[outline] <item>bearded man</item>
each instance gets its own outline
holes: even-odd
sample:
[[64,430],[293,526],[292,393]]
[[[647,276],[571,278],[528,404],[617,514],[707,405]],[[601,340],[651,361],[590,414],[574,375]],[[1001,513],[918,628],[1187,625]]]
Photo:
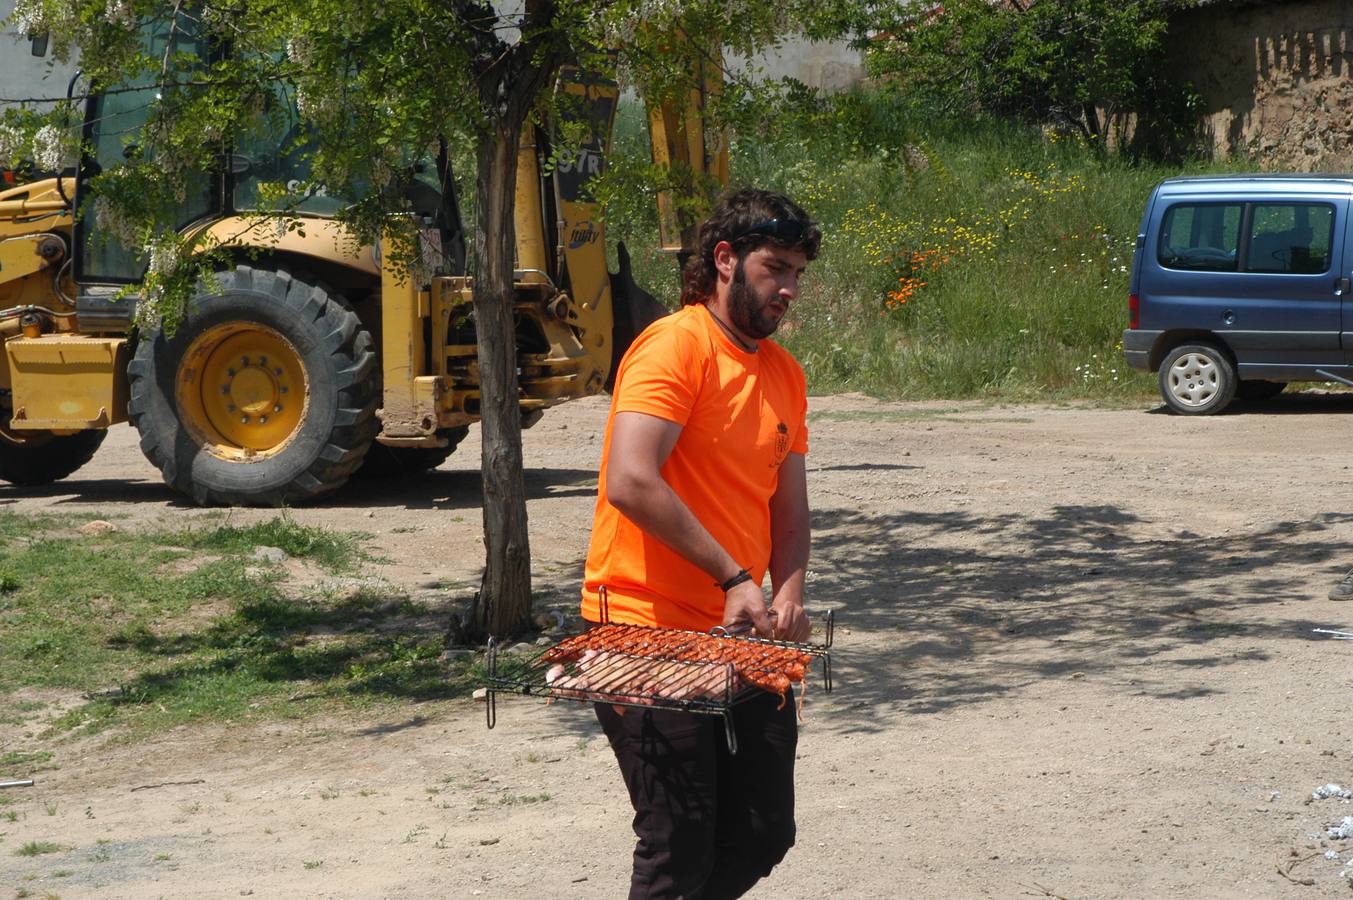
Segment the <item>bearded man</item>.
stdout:
[[[821,231],[800,207],[782,194],[746,188],[723,198],[700,228],[698,247],[683,271],[683,309],[654,323],[637,338],[621,362],[606,431],[582,603],[583,618],[600,623],[604,588],[608,621],[702,631],[718,626],[750,625],[761,636],[803,642],[811,631],[802,596],[810,542],[805,464],[807,399],[804,373],[790,353],[769,339],[798,295],[800,278],[819,248]],[[734,714],[738,753],[729,754],[721,717],[671,710],[596,705],[596,713],[616,755],[635,810],[636,845],[629,898],[738,898],[780,862],[794,841],[793,772],[797,734],[794,703],[766,694],[740,704]],[[769,609],[761,585],[767,572],[772,583]]]

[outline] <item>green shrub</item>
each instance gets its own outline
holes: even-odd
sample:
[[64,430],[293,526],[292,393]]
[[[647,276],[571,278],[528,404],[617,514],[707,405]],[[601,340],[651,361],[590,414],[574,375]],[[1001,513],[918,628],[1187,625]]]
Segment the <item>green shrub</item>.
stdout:
[[[733,182],[784,190],[821,221],[825,235],[819,259],[810,266],[799,298],[777,336],[804,364],[813,392],[852,390],[893,398],[1080,399],[1135,402],[1153,391],[1151,376],[1126,369],[1121,352],[1132,250],[1145,201],[1155,183],[1185,170],[1107,154],[1079,137],[988,119],[955,122],[913,107],[896,91],[861,90],[835,102],[844,113],[835,133],[818,113],[769,121],[731,141]],[[656,222],[638,201],[609,208],[610,237],[627,241],[635,258],[637,280],[671,305],[678,294],[674,262],[656,251]],[[615,145],[620,156],[647,152],[641,119],[632,107],[621,115]]]

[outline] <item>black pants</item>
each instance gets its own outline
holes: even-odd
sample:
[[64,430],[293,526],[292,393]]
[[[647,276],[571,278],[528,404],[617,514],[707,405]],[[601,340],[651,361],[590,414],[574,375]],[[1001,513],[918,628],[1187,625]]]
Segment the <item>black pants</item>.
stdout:
[[739,897],[781,861],[795,840],[793,781],[797,728],[792,693],[781,709],[779,697],[765,694],[736,706],[733,713],[738,745],[737,755],[729,755],[722,716],[625,707],[623,715],[610,705],[596,704],[596,714],[614,750],[635,811],[633,827],[637,837],[629,900],[719,900]]

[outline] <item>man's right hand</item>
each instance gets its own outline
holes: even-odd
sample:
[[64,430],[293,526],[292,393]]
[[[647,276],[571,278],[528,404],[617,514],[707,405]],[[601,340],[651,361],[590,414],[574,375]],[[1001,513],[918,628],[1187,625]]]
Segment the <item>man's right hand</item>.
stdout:
[[750,622],[759,636],[769,638],[773,636],[774,624],[768,613],[765,596],[759,585],[751,581],[746,581],[735,586],[726,593],[723,626],[729,627],[745,622]]

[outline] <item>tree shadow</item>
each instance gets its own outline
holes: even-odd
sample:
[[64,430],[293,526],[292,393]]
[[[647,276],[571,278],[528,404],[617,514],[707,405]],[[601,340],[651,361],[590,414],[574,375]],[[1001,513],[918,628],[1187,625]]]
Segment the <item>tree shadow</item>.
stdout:
[[[377,590],[366,589],[333,603],[275,593],[239,603],[231,614],[217,618],[194,630],[161,634],[143,626],[117,633],[108,644],[133,649],[146,656],[163,657],[169,664],[126,680],[117,694],[106,701],[112,706],[170,705],[208,686],[237,680],[237,691],[262,695],[294,690],[293,701],[321,697],[364,696],[417,701],[447,700],[468,695],[482,680],[471,659],[449,666],[440,659],[446,615],[395,594],[386,597]],[[419,715],[406,727],[421,725]]]
[[[1142,519],[1115,504],[1058,506],[1044,513],[888,512],[829,507],[814,512],[814,549],[808,588],[811,613],[833,609],[837,625],[832,654],[834,693],[821,692],[820,672],[811,672],[806,706],[809,724],[842,734],[884,731],[907,717],[980,706],[1047,685],[1079,680],[1164,702],[1225,694],[1228,668],[1269,658],[1275,640],[1307,642],[1324,622],[1277,607],[1312,600],[1314,585],[1291,574],[1294,569],[1324,570],[1353,558],[1353,543],[1336,535],[1348,532],[1353,513],[1329,513],[1305,520],[1279,521],[1252,531],[1201,538],[1184,529],[1167,538],[1141,534]],[[462,698],[485,681],[481,662],[444,663],[438,658],[446,611],[364,592],[347,600],[323,604],[279,595],[241,604],[232,615],[179,634],[132,633],[120,639],[170,664],[125,685],[116,703],[169,702],[199,682],[247,667],[252,678],[284,689],[421,701]],[[547,715],[552,727],[581,737],[598,733],[591,709],[563,701],[540,713],[543,700],[502,696],[498,703],[511,717]],[[575,603],[582,560],[558,579],[537,575],[539,594],[560,606]],[[535,491],[560,486],[552,471],[537,482]],[[567,470],[568,476],[594,481],[594,472]]]
[[[1186,531],[1167,541],[1124,533],[1138,518],[1114,505],[1057,507],[1046,515],[1005,514],[983,517],[968,512],[875,514],[841,508],[814,512],[814,558],[809,603],[833,608],[837,617],[831,726],[847,732],[880,730],[896,715],[925,714],[991,702],[1042,682],[1067,678],[1121,681],[1124,690],[1169,701],[1225,692],[1224,678],[1211,673],[1267,655],[1250,647],[1239,651],[1233,639],[1262,632],[1265,638],[1308,641],[1319,621],[1290,616],[1277,626],[1255,624],[1253,612],[1312,598],[1312,586],[1275,570],[1298,562],[1313,570],[1353,556],[1353,543],[1333,539],[1330,528],[1353,522],[1353,514],[1328,514],[1311,521],[1276,522],[1259,531],[1198,540]],[[1203,683],[1180,688],[1177,677],[1164,678],[1160,666],[1186,670]]]
[[[479,469],[444,469],[440,468],[402,478],[392,479],[356,479],[309,507],[314,508],[391,508],[452,510],[479,509],[483,502],[482,478]],[[595,495],[597,487],[596,469],[530,468],[523,472],[526,500],[534,500]]]
[[32,498],[50,498],[55,504],[74,503],[151,503],[179,509],[191,509],[197,507],[190,499],[174,491],[161,481],[110,479],[81,479],[78,475],[69,479],[44,485],[16,485],[0,482],[0,505],[13,504]]
[[[896,726],[899,720],[988,704],[1053,684],[1090,680],[1125,694],[1169,702],[1225,695],[1227,668],[1269,659],[1272,651],[1240,644],[1255,637],[1300,642],[1323,639],[1311,631],[1324,622],[1285,613],[1277,626],[1254,620],[1267,609],[1313,599],[1312,584],[1287,576],[1294,563],[1315,571],[1353,558],[1353,542],[1335,539],[1333,529],[1353,523],[1353,514],[1327,514],[1308,521],[1278,521],[1254,532],[1202,539],[1186,530],[1166,539],[1128,534],[1142,520],[1117,505],[1061,505],[1042,515],[906,512],[883,514],[840,508],[814,510],[814,548],[807,596],[811,615],[833,609],[837,628],[831,650],[834,692],[823,693],[820,671],[810,671],[805,711],[807,725],[839,734],[880,732]],[[522,716],[548,716],[551,727],[579,737],[598,733],[590,707],[563,701],[542,712],[543,700],[501,695],[499,728]],[[555,585],[556,595],[576,594],[577,579],[568,578]]]
[[[388,508],[453,510],[478,509],[483,503],[482,478],[478,469],[436,469],[399,478],[354,478],[342,487],[305,505],[306,509],[351,509]],[[82,479],[77,476],[43,486],[17,486],[0,482],[0,506],[35,498],[49,498],[54,504],[87,503],[150,504],[184,510],[200,508],[191,499],[179,494],[160,481],[104,479]],[[596,470],[562,469],[528,469],[523,473],[527,500],[595,495],[597,480]]]

